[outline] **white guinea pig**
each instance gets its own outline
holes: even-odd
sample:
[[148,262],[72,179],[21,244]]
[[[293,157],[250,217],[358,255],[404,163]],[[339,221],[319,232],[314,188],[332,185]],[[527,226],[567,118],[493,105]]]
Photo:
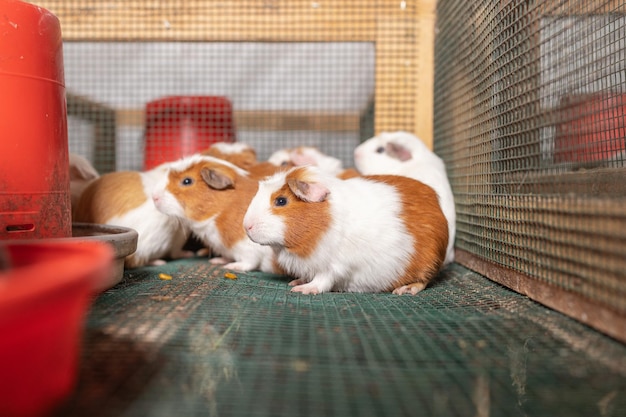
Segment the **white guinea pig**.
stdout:
[[432,188],[407,177],[386,175],[354,178],[343,180],[322,172],[317,167],[296,167],[261,182],[257,193],[251,201],[243,221],[247,234],[253,241],[274,248],[278,265],[297,279],[291,282],[292,291],[313,294],[331,291],[364,292],[392,291],[396,294],[418,294],[438,272],[445,257],[448,234],[447,223]]
[[102,224],[116,225],[135,229],[138,234],[137,250],[125,259],[125,267],[131,268],[154,264],[164,264],[164,257],[178,258],[191,256],[194,254],[182,250],[190,231],[179,219],[165,215],[157,210],[151,198],[154,187],[167,175],[167,163],[145,172],[123,171],[107,173],[92,181],[82,194],[75,210],[75,221]]
[[269,162],[277,166],[303,166],[310,165],[319,167],[324,172],[334,175],[339,175],[343,170],[342,162],[338,159],[323,153],[314,147],[306,146],[303,146],[290,149],[284,149],[274,152],[268,159]]
[[243,271],[259,269],[265,272],[283,272],[275,267],[273,251],[250,240],[243,229],[243,217],[250,201],[257,191],[258,181],[250,178],[247,172],[228,162],[210,156],[194,155],[171,164],[168,175],[155,190],[152,197],[157,208],[165,214],[178,217],[188,224],[192,231],[203,243],[220,256],[209,261],[214,264],[224,264],[225,268]]
[[413,134],[402,131],[396,132],[384,132],[363,142],[354,150],[354,159],[357,170],[363,175],[375,175],[386,174],[406,176],[420,181],[434,189],[439,197],[439,203],[448,223],[448,231],[449,241],[447,245],[447,252],[444,264],[454,262],[454,245],[456,225],[456,213],[453,193],[448,178],[444,162],[419,139]]

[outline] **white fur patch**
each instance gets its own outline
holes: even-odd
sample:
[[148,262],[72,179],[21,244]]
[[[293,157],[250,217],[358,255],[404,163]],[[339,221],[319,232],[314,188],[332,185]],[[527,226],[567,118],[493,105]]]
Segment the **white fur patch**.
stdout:
[[[363,142],[354,151],[355,166],[362,175],[375,175],[386,174],[406,176],[418,180],[434,189],[439,198],[440,206],[448,224],[449,238],[446,257],[444,264],[448,264],[454,260],[454,240],[456,228],[456,212],[454,198],[447,174],[444,162],[418,138],[409,132],[400,131],[396,132],[384,132]],[[392,157],[383,152],[377,152],[380,148],[384,149],[388,143],[392,141],[411,150],[412,158],[404,162]]]
[[179,251],[183,246],[188,235],[188,228],[184,227],[180,220],[174,217],[168,216],[158,211],[150,198],[140,206],[128,212],[122,216],[117,216],[108,220],[107,224],[133,228],[137,231],[138,235],[137,249],[134,256],[144,262],[154,259],[158,259],[168,255],[173,251]]
[[[215,222],[215,217],[199,222],[189,221],[192,232],[205,244],[210,247],[213,251],[222,257],[236,261],[238,270],[253,270],[258,269],[265,272],[274,272],[273,261],[273,250],[269,247],[257,244],[250,240],[245,238],[240,240],[232,247],[226,247],[219,232]],[[233,268],[233,265],[228,266]]]
[[284,239],[285,225],[282,218],[272,214],[271,209],[272,202],[271,199],[272,194],[284,185],[286,172],[280,172],[259,183],[259,187],[256,194],[249,205],[243,221],[244,227],[251,240],[259,244],[266,245],[280,245],[284,244]]
[[248,171],[244,170],[229,162],[215,157],[204,155],[199,154],[195,154],[188,157],[183,158],[179,160],[168,164],[168,168],[173,171],[182,172],[188,169],[194,165],[199,163],[203,161],[208,161],[217,163],[228,167],[236,171],[240,175],[245,177],[249,176]]
[[341,160],[325,154],[313,147],[303,147],[295,149],[291,153],[291,160],[296,166],[311,165],[319,167],[321,171],[333,175],[337,175],[343,170],[343,166]]
[[267,161],[272,164],[276,166],[281,166],[291,161],[290,160],[289,150],[283,149],[284,150],[279,150],[275,152],[269,157]]
[[182,219],[186,218],[184,209],[174,195],[172,194],[164,188],[154,191],[152,196],[153,202],[157,209],[164,214],[177,217]]
[[238,154],[248,150],[253,150],[253,148],[247,144],[239,142],[227,143],[229,142],[219,142],[212,145],[211,148],[217,149],[219,151],[224,154]]

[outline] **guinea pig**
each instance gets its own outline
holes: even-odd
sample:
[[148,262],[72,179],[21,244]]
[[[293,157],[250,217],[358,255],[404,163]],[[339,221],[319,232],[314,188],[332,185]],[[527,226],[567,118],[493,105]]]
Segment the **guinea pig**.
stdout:
[[273,174],[286,167],[294,166],[288,162],[282,165],[275,165],[269,162],[257,160],[256,151],[250,146],[246,144],[238,142],[229,143],[223,142],[219,142],[212,145],[206,150],[201,153],[202,155],[211,156],[227,161],[238,167],[247,171],[250,176],[256,179],[262,179]]
[[168,216],[157,210],[151,198],[155,184],[167,175],[167,163],[145,172],[123,171],[107,173],[90,183],[81,196],[75,212],[75,221],[119,226],[133,228],[138,232],[137,250],[125,258],[125,268],[133,268],[148,265],[159,265],[165,263],[164,257],[174,258],[189,257],[194,253],[182,250],[189,234],[189,229],[177,218]]
[[258,181],[250,178],[247,172],[226,161],[209,156],[193,155],[171,164],[167,177],[155,190],[152,195],[155,206],[163,213],[182,219],[196,236],[215,253],[221,256],[210,259],[211,263],[224,265],[225,268],[241,271],[260,270],[266,272],[282,273],[275,265],[272,248],[259,245],[250,240],[243,229],[243,217],[250,201],[257,191]]
[[71,203],[72,211],[74,211],[82,193],[92,181],[98,178],[99,174],[87,159],[77,154],[71,153],[69,155],[69,167],[70,187]]
[[395,132],[384,132],[367,140],[355,148],[354,155],[355,166],[362,175],[373,175],[386,174],[406,176],[418,180],[434,189],[438,195],[441,208],[447,220],[449,241],[447,245],[447,252],[444,264],[454,262],[454,245],[456,225],[456,213],[453,193],[448,178],[443,160],[428,148],[421,140],[411,133],[400,131]]
[[416,294],[425,288],[439,270],[445,257],[448,238],[447,223],[439,205],[434,190],[420,182],[407,177],[386,175],[362,177],[342,180],[313,167],[296,167],[260,182],[258,192],[251,201],[243,221],[246,232],[252,241],[274,248],[278,265],[288,274],[296,278],[291,283],[292,291],[311,294],[333,291],[360,292],[378,292],[391,291],[395,294]]
[[271,155],[268,159],[269,162],[277,166],[289,167],[290,166],[301,166],[310,165],[319,167],[324,172],[334,175],[338,175],[343,171],[342,162],[338,159],[323,153],[314,147],[306,146],[302,146],[294,148],[278,150]]
[[247,144],[239,142],[218,142],[213,144],[207,149],[200,154],[210,156],[227,161],[242,169],[246,170],[258,163],[256,152],[252,147]]

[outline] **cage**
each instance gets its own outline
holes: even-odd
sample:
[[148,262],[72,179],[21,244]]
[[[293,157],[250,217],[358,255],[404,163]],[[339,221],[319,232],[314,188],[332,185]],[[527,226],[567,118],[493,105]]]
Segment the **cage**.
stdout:
[[447,160],[455,190],[459,229],[456,243],[461,261],[499,282],[624,340],[625,286],[624,272],[625,204],[623,188],[625,148],[624,135],[624,4],[617,2],[475,2],[465,4],[441,2],[438,12],[439,33],[435,66],[435,148]]
[[[259,273],[239,274],[232,281],[204,261],[186,260],[126,272],[124,282],[98,299],[88,325],[82,383],[61,415],[385,415],[416,415],[416,404],[425,415],[622,415],[626,372],[626,206],[624,186],[626,47],[626,3],[618,1],[449,0],[234,1],[168,0],[41,0],[33,2],[56,13],[62,24],[70,151],[87,157],[99,172],[145,169],[151,147],[186,152],[163,131],[191,132],[189,149],[196,149],[194,132],[213,122],[226,139],[252,144],[261,160],[280,148],[310,144],[352,166],[355,145],[381,131],[412,131],[445,160],[457,207],[456,261],[422,297],[393,299],[383,294],[338,294],[307,299],[287,293],[285,281]],[[185,108],[175,101],[199,98],[228,100],[229,105]],[[150,110],[167,101],[165,112]]]
[[402,129],[417,132],[428,143],[432,142],[432,106],[419,104],[432,102],[432,31],[434,2],[370,2],[364,1],[314,2],[255,1],[231,2],[89,2],[45,1],[36,3],[53,10],[63,23],[65,75],[68,90],[69,136],[71,150],[90,158],[101,171],[142,168],[141,158],[146,146],[143,136],[149,102],[172,96],[226,96],[232,103],[234,124],[239,140],[254,145],[262,159],[277,147],[307,143],[338,155],[346,163],[350,163],[352,148],[376,130]]

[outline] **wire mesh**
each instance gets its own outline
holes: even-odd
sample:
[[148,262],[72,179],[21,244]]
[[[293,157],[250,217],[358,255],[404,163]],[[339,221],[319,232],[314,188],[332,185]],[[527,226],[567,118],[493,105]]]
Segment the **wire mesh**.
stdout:
[[[79,386],[69,401],[55,413],[60,416],[272,416],[276,415],[333,416],[427,415],[431,416],[594,415],[622,415],[626,407],[625,346],[458,265],[451,265],[430,288],[416,297],[399,297],[392,294],[328,293],[313,297],[289,292],[286,277],[257,273],[238,274],[236,279],[225,279],[223,270],[209,265],[204,259],[195,259],[127,272],[121,283],[98,298],[88,319]],[[161,272],[173,277],[165,282],[158,278]]]
[[[151,165],[153,148],[160,159],[176,159],[219,140],[236,140],[253,146],[262,161],[276,150],[303,145],[314,146],[352,166],[352,151],[361,140],[374,135],[374,130],[415,130],[416,109],[426,93],[432,95],[432,79],[421,75],[431,72],[421,57],[426,52],[420,34],[430,34],[423,22],[424,4],[419,1],[380,1],[350,0],[331,2],[264,1],[208,2],[199,0],[154,2],[150,1],[43,0],[34,2],[59,16],[63,32],[63,47],[67,96],[70,151],[87,157],[102,173],[117,170],[141,170]],[[181,102],[189,97],[194,101],[198,97],[224,97],[231,103],[231,108],[205,109],[209,112],[225,112],[222,121],[232,133],[223,137],[210,129],[212,117],[194,106]],[[155,102],[179,99],[162,110],[166,113],[149,113]],[[156,132],[148,124],[152,115],[165,122]],[[425,141],[432,142],[432,128],[429,120],[419,124],[428,131]],[[431,100],[425,100],[423,115],[432,115]]]
[[624,315],[626,311],[626,193],[623,186],[626,172],[624,165],[626,145],[624,94],[626,27],[624,2],[451,1],[438,3],[438,34],[435,47],[435,149],[446,160],[457,206],[457,247],[495,264],[518,272],[537,281],[574,293]]

